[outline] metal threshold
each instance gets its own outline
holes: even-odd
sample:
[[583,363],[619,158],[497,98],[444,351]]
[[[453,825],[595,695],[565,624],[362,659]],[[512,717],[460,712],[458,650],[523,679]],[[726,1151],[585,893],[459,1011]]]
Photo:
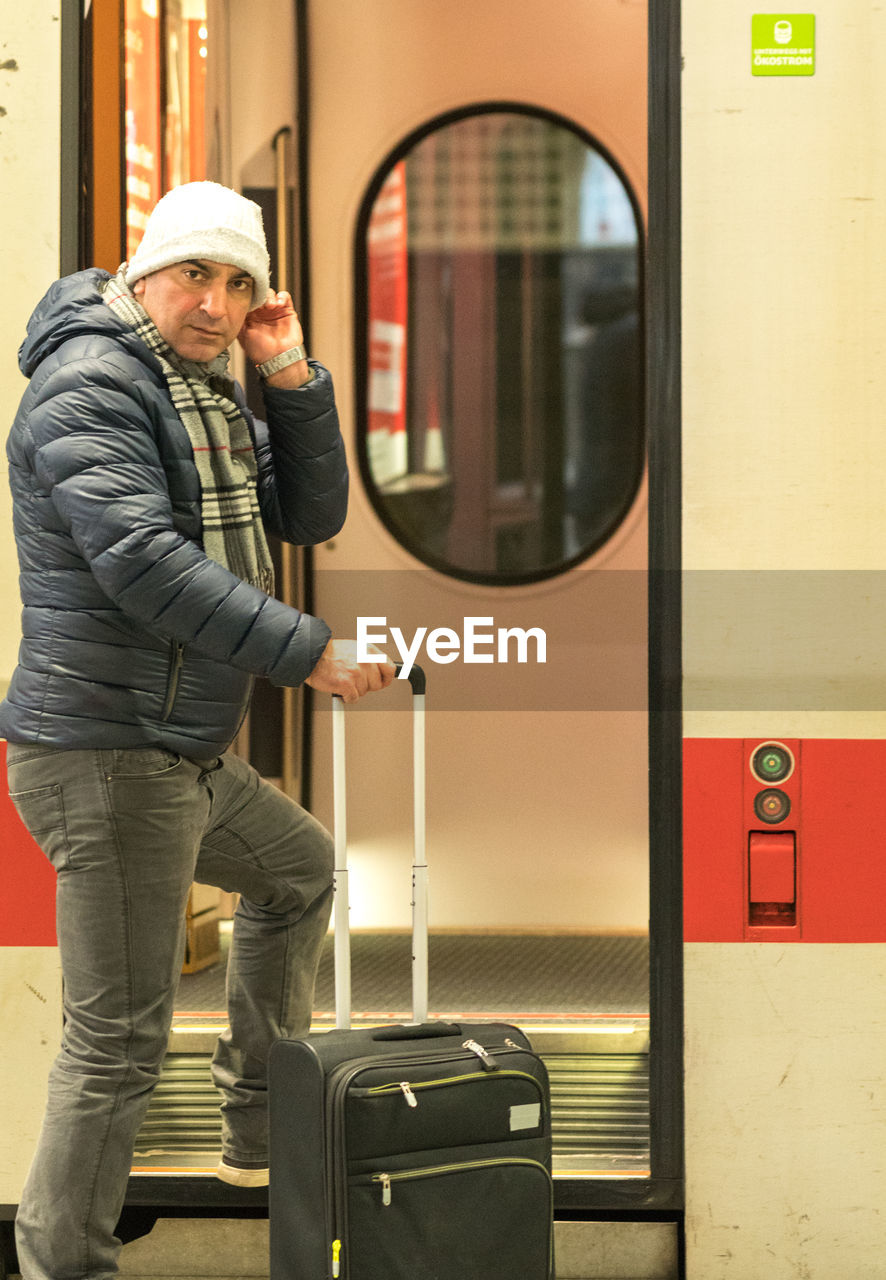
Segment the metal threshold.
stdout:
[[[554,1132],[554,1177],[562,1179],[649,1179],[648,1076],[649,1019],[647,1014],[555,1015],[521,1017],[512,1013],[441,1010],[432,1015],[447,1021],[509,1021],[521,1026],[546,1064],[550,1075]],[[177,1013],[170,1036],[166,1066],[139,1137],[133,1177],[213,1177],[218,1156],[218,1098],[209,1074],[209,1062],[217,1037],[227,1024],[223,1010]],[[409,1013],[362,1013],[351,1022],[354,1027],[410,1022]],[[335,1017],[319,1014],[314,1021],[311,1032],[330,1030]]]

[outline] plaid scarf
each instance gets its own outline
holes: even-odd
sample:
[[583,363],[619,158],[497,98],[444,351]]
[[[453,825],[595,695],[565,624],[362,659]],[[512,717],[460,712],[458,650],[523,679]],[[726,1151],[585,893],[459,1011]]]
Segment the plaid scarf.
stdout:
[[175,409],[189,437],[200,482],[203,544],[206,555],[245,581],[271,595],[274,585],[274,572],[258,504],[256,479],[257,465],[248,425],[232,397],[233,385],[227,374],[228,352],[207,363],[191,361],[180,356],[167,344],[126,283],[121,269],[104,287],[104,302],[144,341],[159,361]]

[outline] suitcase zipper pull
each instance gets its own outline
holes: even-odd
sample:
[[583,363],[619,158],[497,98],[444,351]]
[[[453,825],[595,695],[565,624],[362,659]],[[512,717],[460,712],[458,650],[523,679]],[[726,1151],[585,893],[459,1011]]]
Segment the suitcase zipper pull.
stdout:
[[417,1099],[408,1081],[402,1081],[399,1086],[410,1108],[416,1108],[418,1104]]
[[338,1238],[332,1242],[332,1274],[333,1280],[337,1280],[340,1275],[340,1264],[341,1242]]
[[464,1041],[462,1047],[472,1052],[478,1056],[484,1070],[491,1071],[498,1069],[498,1064],[482,1045],[472,1039]]
[[390,1206],[392,1197],[391,1194],[391,1179],[390,1175],[386,1173],[378,1174],[379,1181],[382,1187],[382,1202],[383,1206]]

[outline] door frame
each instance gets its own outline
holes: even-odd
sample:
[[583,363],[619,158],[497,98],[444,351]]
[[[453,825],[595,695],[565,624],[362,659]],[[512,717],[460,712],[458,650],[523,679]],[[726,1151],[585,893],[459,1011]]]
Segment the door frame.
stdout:
[[648,1180],[555,1180],[555,1207],[559,1217],[682,1220],[685,1203],[682,811],[682,630],[681,585],[682,476],[681,461],[681,65],[679,0],[649,0],[648,36],[648,238],[645,267],[646,373],[646,412],[649,480],[648,643],[649,736],[650,1032],[649,1084],[651,1168]]
[[650,1072],[652,1179],[661,1201],[682,1209],[684,1202],[682,808],[681,423],[681,65],[679,0],[649,0],[649,239],[647,263],[647,411],[650,467],[649,512],[650,876]]
[[[680,157],[681,101],[680,0],[648,0],[648,239],[645,258],[646,410],[649,469],[648,650],[649,731],[650,1039],[650,1177],[646,1179],[555,1179],[555,1209],[558,1217],[680,1220],[684,1206],[682,805],[681,441],[681,178]],[[307,0],[295,0],[298,78],[300,225],[302,313],[310,308],[308,200],[310,88]]]

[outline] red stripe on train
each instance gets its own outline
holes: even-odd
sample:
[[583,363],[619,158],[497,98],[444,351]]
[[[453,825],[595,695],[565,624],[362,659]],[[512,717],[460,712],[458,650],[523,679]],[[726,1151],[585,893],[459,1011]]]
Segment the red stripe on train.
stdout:
[[8,796],[5,780],[6,742],[0,743],[0,820],[0,946],[56,946],[55,913],[55,875],[48,861],[22,824]]
[[[783,739],[686,739],[684,743],[684,937],[686,941],[886,942],[886,742],[881,740]],[[750,764],[757,748],[768,742],[783,743],[795,758],[793,770],[785,780],[755,776]],[[753,884],[768,887],[756,892],[778,897],[776,902],[753,903]],[[780,819],[778,805],[786,800],[790,810]],[[763,792],[776,792],[769,805]]]
[[[759,820],[753,810],[753,798],[769,785],[752,776],[748,763],[758,740],[691,738],[684,741],[684,936],[686,941],[886,942],[886,740],[805,739],[796,744],[796,771],[784,789],[791,792],[792,810],[784,821],[771,826]],[[0,946],[55,946],[55,876],[46,859],[22,825],[3,787],[0,791]],[[749,844],[751,832],[794,831],[796,839],[796,918],[791,924],[774,912],[754,915],[750,903]],[[0,760],[5,761],[5,744],[0,743]]]

